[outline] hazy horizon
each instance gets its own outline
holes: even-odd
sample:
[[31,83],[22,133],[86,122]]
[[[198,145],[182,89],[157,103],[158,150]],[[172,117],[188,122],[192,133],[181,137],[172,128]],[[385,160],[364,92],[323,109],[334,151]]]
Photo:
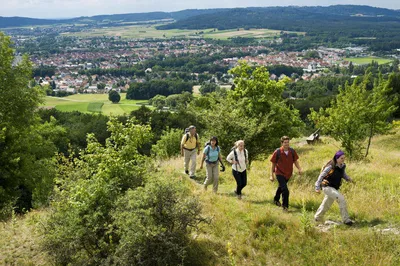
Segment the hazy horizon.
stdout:
[[244,6],[242,1],[235,0],[227,1],[214,1],[206,0],[199,2],[178,0],[174,2],[174,6],[172,8],[170,1],[160,0],[148,0],[150,1],[139,0],[132,3],[128,0],[116,0],[110,3],[108,0],[10,0],[2,4],[0,12],[0,16],[7,17],[15,17],[13,16],[46,19],[65,19],[85,16],[106,15],[130,13],[165,12],[171,12],[189,9],[235,8],[252,7],[287,6],[319,6],[342,5],[365,5],[382,8],[395,9],[400,9],[400,1],[394,2],[391,0],[380,0],[382,1],[372,0],[368,1],[362,0],[339,0],[335,1],[327,0],[281,0],[278,5],[275,1],[267,0],[268,1],[252,0],[246,1]]

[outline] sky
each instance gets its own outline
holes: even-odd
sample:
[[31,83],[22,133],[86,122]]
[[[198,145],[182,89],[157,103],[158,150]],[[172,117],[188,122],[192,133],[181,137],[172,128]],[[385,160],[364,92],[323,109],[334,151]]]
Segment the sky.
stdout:
[[288,6],[290,5],[305,6],[326,6],[340,4],[367,5],[392,9],[400,9],[400,0],[282,0],[278,1],[268,0],[218,0],[154,0],[0,0],[0,16],[7,17],[16,16],[36,18],[67,18],[108,14],[137,13],[159,11],[177,11],[187,9],[223,8],[244,7]]

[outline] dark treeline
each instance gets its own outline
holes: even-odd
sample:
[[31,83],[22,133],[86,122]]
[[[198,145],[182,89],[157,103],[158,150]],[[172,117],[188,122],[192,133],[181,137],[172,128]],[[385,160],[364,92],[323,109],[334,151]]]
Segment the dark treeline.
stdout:
[[193,82],[187,82],[179,80],[152,80],[147,82],[141,83],[131,83],[126,95],[127,100],[128,99],[147,100],[152,98],[157,95],[168,96],[172,94],[179,94],[183,92],[192,92]]

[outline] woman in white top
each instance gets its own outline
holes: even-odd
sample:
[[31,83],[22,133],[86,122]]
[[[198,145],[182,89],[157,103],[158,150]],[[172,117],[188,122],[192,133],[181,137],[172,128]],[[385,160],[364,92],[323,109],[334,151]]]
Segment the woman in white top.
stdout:
[[247,182],[247,175],[246,166],[248,163],[248,152],[244,147],[244,141],[242,140],[238,140],[235,144],[235,146],[227,157],[227,161],[232,164],[232,172],[237,184],[237,189],[235,190],[235,194],[237,195],[239,199],[241,199],[242,191],[242,189],[246,186]]

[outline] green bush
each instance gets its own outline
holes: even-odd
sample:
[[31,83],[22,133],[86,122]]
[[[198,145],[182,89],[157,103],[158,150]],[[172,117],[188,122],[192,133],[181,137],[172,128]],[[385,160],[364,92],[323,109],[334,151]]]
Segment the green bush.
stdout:
[[141,187],[134,190],[129,190],[126,195],[118,201],[116,211],[113,213],[115,221],[114,227],[118,228],[117,233],[120,238],[113,261],[119,265],[177,265],[184,264],[190,242],[189,236],[192,229],[196,228],[199,223],[203,220],[200,215],[201,209],[200,205],[197,199],[191,196],[188,190],[182,183],[174,182],[169,179],[156,177],[149,180],[144,187]]
[[119,102],[121,98],[120,94],[116,91],[115,90],[111,90],[109,93],[109,100],[113,103],[117,103]]
[[183,133],[181,129],[172,129],[168,130],[168,128],[165,132],[164,130],[160,140],[158,140],[156,144],[152,146],[152,152],[156,157],[164,159],[179,155],[180,153],[180,144]]
[[151,135],[149,126],[136,125],[129,119],[124,126],[113,117],[108,124],[108,129],[111,133],[104,146],[97,142],[92,134],[88,136],[88,145],[78,158],[59,157],[57,185],[49,217],[45,224],[43,247],[54,258],[57,265],[107,265],[111,264],[126,265],[138,264],[147,265],[175,265],[183,262],[190,241],[189,234],[202,220],[200,216],[200,206],[196,198],[192,197],[182,184],[167,179],[148,177],[150,160],[139,153],[140,148],[150,140]]
[[92,135],[88,135],[88,146],[81,154],[79,158],[60,158],[58,177],[58,184],[51,207],[51,214],[46,224],[44,235],[45,237],[43,247],[54,257],[57,264],[83,264],[96,265],[106,263],[114,252],[114,244],[118,239],[113,224],[112,211],[118,198],[123,195],[128,188],[134,188],[142,185],[146,166],[146,158],[138,152],[139,148],[151,138],[150,127],[136,125],[131,121],[127,121],[126,126],[112,118],[108,124],[108,129],[111,133],[104,146],[98,143]]

